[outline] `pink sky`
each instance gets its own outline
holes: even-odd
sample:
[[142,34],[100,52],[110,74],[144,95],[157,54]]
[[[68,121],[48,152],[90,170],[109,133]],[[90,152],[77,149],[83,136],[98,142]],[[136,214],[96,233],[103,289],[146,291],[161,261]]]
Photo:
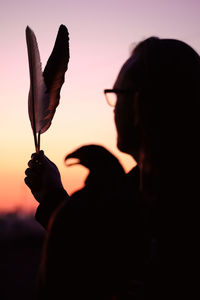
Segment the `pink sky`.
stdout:
[[92,143],[102,144],[114,152],[121,160],[128,171],[133,165],[133,159],[121,153],[116,149],[116,133],[113,118],[113,110],[106,103],[102,89],[111,87],[123,62],[128,58],[132,45],[152,35],[161,37],[182,39],[199,52],[200,46],[200,20],[199,16],[200,4],[198,0],[194,1],[130,0],[111,1],[77,0],[69,1],[65,0],[21,1],[1,1],[0,8],[0,33],[1,39],[0,72],[0,98],[1,104],[0,117],[1,157],[0,180],[0,211],[7,209],[12,210],[18,208],[35,209],[36,203],[24,183],[24,172],[27,162],[34,151],[34,144],[27,109],[27,103],[29,84],[28,62],[25,38],[25,29],[28,24],[34,31],[37,37],[43,67],[44,67],[52,49],[59,25],[64,24],[68,27],[70,34],[70,49],[71,57],[65,83],[61,92],[61,101],[50,128],[41,138],[42,148],[48,157],[56,163],[60,170],[64,186],[70,193],[83,184],[84,177],[87,173],[85,169],[77,166],[67,168],[63,163],[64,156],[80,145]]

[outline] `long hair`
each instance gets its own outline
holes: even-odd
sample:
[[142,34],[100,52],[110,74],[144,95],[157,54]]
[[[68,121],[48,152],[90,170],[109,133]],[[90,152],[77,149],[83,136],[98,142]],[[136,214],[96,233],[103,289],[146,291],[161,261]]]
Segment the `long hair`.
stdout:
[[157,180],[159,192],[158,202],[156,206],[155,219],[155,224],[159,238],[160,256],[163,257],[160,270],[163,274],[169,272],[170,276],[170,281],[167,287],[176,286],[176,290],[180,292],[179,286],[183,286],[184,279],[188,278],[187,287],[195,280],[193,268],[196,264],[196,257],[195,253],[197,237],[197,231],[199,188],[199,169],[200,165],[199,160],[199,124],[200,82],[200,57],[197,52],[184,42],[178,40],[166,39],[161,39],[152,37],[141,42],[133,51],[135,57],[138,73],[137,84],[140,90],[139,109],[142,135],[141,136],[145,153],[152,161],[152,165],[157,167],[158,172],[158,176]]
[[140,43],[133,51],[138,65],[138,85],[141,92],[139,104],[140,106],[140,116],[142,125],[142,129],[145,136],[144,141],[147,152],[151,152],[152,158],[158,164],[165,164],[169,165],[169,162],[178,166],[193,167],[198,163],[199,147],[199,130],[200,86],[200,56],[190,46],[181,41],[169,39],[161,39],[152,37]]

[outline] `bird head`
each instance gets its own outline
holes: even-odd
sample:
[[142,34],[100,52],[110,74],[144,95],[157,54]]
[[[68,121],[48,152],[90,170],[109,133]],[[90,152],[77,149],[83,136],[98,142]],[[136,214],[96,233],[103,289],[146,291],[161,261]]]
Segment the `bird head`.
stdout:
[[70,159],[76,159],[76,162],[68,165],[80,164],[84,166],[89,169],[90,173],[89,176],[96,176],[96,178],[110,178],[110,180],[122,177],[125,173],[125,172],[122,166],[117,158],[108,150],[102,146],[98,145],[90,144],[89,145],[85,145],[77,149],[65,157],[65,162],[66,162]]

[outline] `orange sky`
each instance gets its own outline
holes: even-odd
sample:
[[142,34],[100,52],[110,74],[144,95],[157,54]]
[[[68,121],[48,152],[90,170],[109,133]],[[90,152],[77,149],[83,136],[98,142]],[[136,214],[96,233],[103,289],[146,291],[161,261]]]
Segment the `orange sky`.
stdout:
[[188,1],[176,0],[122,0],[103,0],[99,1],[85,0],[69,0],[46,0],[33,2],[22,0],[14,1],[1,1],[0,8],[0,34],[1,38],[0,67],[0,99],[1,103],[0,120],[1,153],[0,182],[0,211],[21,208],[28,210],[35,210],[36,203],[24,183],[24,172],[29,159],[34,150],[34,143],[27,110],[27,102],[29,86],[29,75],[27,54],[25,38],[25,29],[28,24],[34,31],[37,37],[43,67],[44,67],[52,49],[59,25],[63,23],[68,27],[70,35],[70,50],[71,56],[65,83],[61,92],[61,99],[50,129],[41,136],[41,147],[47,156],[56,163],[60,170],[64,186],[70,193],[82,185],[84,178],[87,173],[85,169],[78,166],[68,168],[63,164],[64,155],[83,144],[95,143],[103,145],[114,152],[120,158],[127,171],[132,167],[133,161],[130,157],[120,153],[116,148],[116,133],[113,118],[113,109],[106,104],[103,93],[103,88],[111,88],[122,64],[128,58],[132,45],[152,35],[161,37],[181,39],[188,43],[199,52],[200,46],[200,2],[193,0]]

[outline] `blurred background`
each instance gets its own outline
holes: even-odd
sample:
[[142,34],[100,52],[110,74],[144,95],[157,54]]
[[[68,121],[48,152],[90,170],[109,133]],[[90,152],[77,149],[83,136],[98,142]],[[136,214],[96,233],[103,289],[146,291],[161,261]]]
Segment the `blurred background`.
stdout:
[[82,145],[93,143],[103,145],[114,153],[120,160],[126,171],[130,170],[135,163],[132,158],[118,151],[116,147],[116,133],[113,116],[113,109],[107,105],[103,93],[103,89],[112,87],[118,73],[124,61],[128,58],[133,47],[142,40],[151,36],[157,36],[163,38],[174,38],[182,40],[189,44],[199,53],[200,45],[200,0],[103,0],[99,1],[91,0],[48,0],[39,1],[17,0],[0,0],[0,98],[1,103],[0,116],[1,159],[0,166],[0,251],[2,295],[1,299],[10,299],[14,292],[19,299],[31,299],[34,294],[34,286],[44,233],[43,229],[35,221],[33,217],[37,204],[24,182],[24,172],[31,155],[34,151],[34,143],[28,115],[27,103],[29,87],[29,76],[28,61],[25,37],[25,29],[28,24],[35,31],[41,56],[42,67],[44,68],[53,47],[59,26],[63,24],[67,26],[70,34],[70,60],[65,82],[61,91],[61,99],[51,126],[48,131],[41,136],[41,148],[45,153],[59,168],[63,183],[69,194],[83,186],[87,170],[80,166],[67,167],[63,164],[65,155]]

